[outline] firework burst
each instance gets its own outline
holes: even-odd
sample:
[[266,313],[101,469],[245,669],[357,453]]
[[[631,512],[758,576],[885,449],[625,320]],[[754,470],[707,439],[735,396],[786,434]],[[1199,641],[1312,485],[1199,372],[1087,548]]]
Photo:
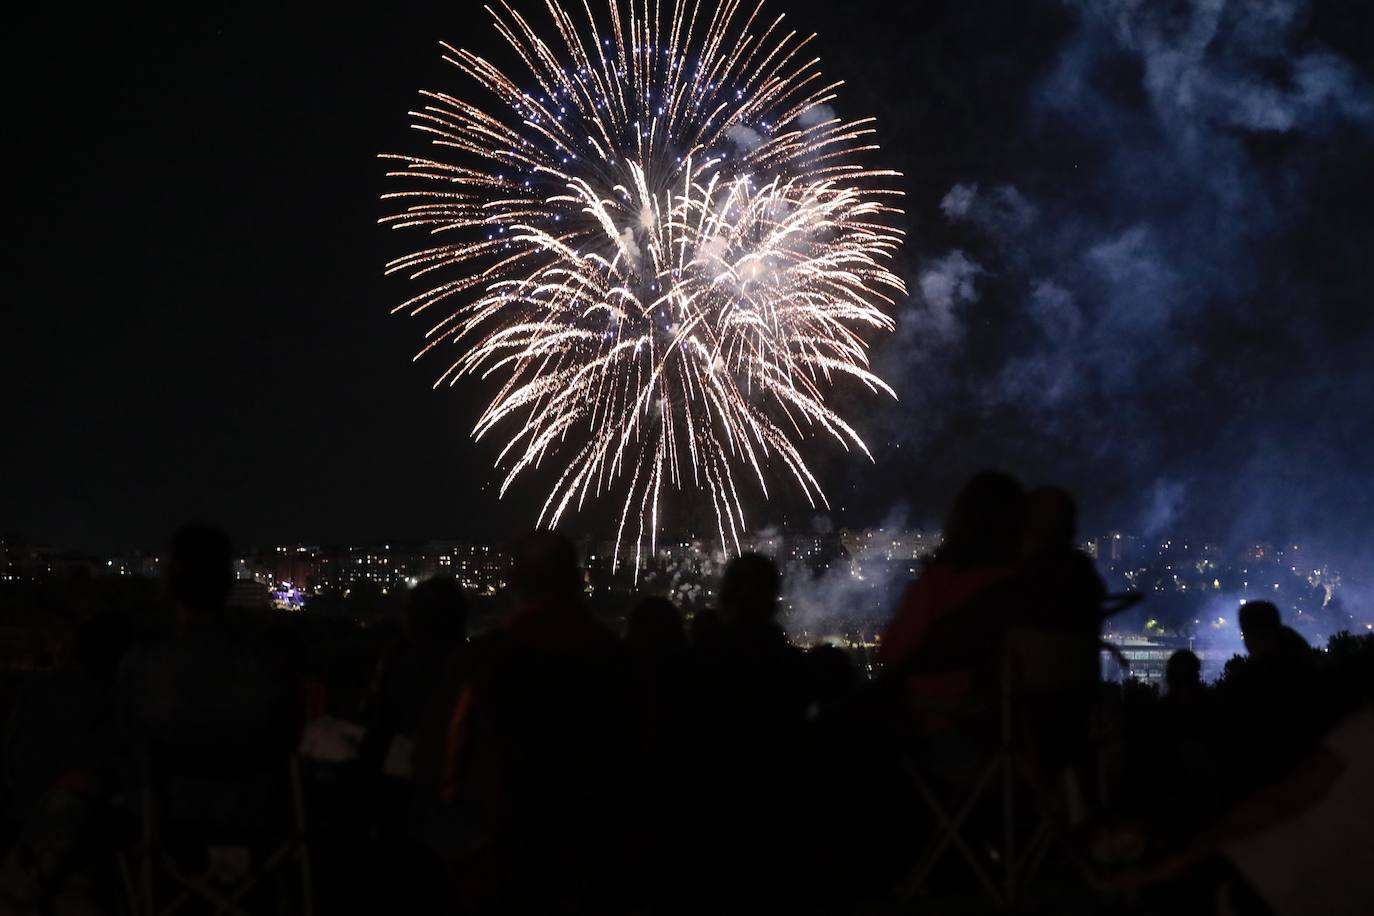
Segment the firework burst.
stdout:
[[891,304],[904,287],[890,266],[901,242],[892,172],[863,164],[873,145],[871,119],[843,121],[829,107],[839,83],[823,82],[806,37],[738,0],[612,0],[598,13],[585,3],[571,12],[549,0],[550,42],[509,4],[487,10],[518,61],[519,78],[471,52],[444,45],[446,59],[490,94],[485,108],[441,92],[425,92],[414,122],[437,150],[433,157],[386,156],[410,188],[385,195],[405,208],[382,222],[431,232],[434,242],[387,265],[428,287],[395,310],[434,316],[421,353],[457,345],[435,387],[470,375],[491,380],[497,390],[475,425],[473,437],[501,436],[502,495],[518,476],[538,468],[554,481],[537,523],[550,527],[597,497],[621,492],[615,541],[653,548],[660,507],[669,489],[699,492],[711,501],[721,546],[738,551],[745,518],[739,477],[752,478],[766,498],[771,466],[795,482],[813,505],[825,499],[798,446],[818,432],[869,455],[861,437],[825,400],[839,377],[850,377],[875,392],[894,393],[869,367],[866,336],[892,329]]

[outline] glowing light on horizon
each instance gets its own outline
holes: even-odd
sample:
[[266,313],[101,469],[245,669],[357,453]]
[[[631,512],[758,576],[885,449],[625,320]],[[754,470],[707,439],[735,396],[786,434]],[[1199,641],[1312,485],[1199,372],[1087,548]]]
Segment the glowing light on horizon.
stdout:
[[621,490],[615,541],[654,546],[660,510],[671,492],[701,492],[711,503],[722,548],[738,551],[746,517],[738,477],[753,477],[766,498],[770,466],[778,465],[814,505],[826,499],[798,446],[818,432],[869,455],[858,433],[827,400],[840,378],[892,396],[892,389],[869,369],[868,336],[892,330],[891,304],[905,289],[890,265],[901,244],[893,172],[864,164],[874,145],[872,119],[844,121],[829,108],[839,83],[823,81],[806,37],[739,0],[612,0],[600,11],[548,1],[552,41],[506,2],[487,10],[520,66],[519,79],[473,52],[444,45],[445,58],[490,95],[485,107],[442,92],[425,92],[413,125],[437,148],[432,157],[392,155],[392,178],[412,180],[413,187],[384,195],[404,208],[382,222],[433,234],[434,244],[391,261],[387,273],[404,273],[428,287],[395,310],[435,316],[418,357],[448,345],[458,349],[435,386],[476,375],[497,388],[474,426],[473,437],[503,436],[501,492],[538,467],[555,480],[537,522],[549,527],[595,498]]

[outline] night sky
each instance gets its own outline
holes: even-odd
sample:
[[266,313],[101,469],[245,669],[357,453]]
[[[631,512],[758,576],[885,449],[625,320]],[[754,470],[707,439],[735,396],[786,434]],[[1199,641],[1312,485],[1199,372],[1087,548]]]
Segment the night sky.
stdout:
[[[935,520],[963,476],[991,464],[1079,492],[1089,526],[1232,540],[1300,540],[1331,552],[1348,570],[1374,563],[1374,15],[1366,2],[911,2],[769,0],[799,28],[817,31],[824,73],[847,81],[836,107],[843,116],[877,115],[886,162],[906,173],[909,297],[874,360],[902,398],[852,411],[878,462],[868,466],[821,442],[809,450],[841,524]],[[528,479],[498,504],[490,448],[467,439],[483,391],[472,386],[431,391],[439,361],[410,362],[426,324],[388,313],[420,288],[382,275],[383,263],[416,242],[377,227],[387,187],[377,153],[423,151],[405,116],[421,86],[469,93],[462,76],[439,60],[439,39],[489,53],[498,42],[479,4],[385,4],[362,16],[335,6],[283,11],[278,4],[186,4],[175,13],[133,7],[78,14],[54,5],[7,28],[10,172],[3,322],[0,529],[57,545],[96,549],[158,545],[186,517],[217,519],[242,543],[505,535],[532,522],[545,480]],[[754,523],[810,524],[815,513],[786,496],[768,504],[751,497]],[[572,522],[596,530],[604,512]]]

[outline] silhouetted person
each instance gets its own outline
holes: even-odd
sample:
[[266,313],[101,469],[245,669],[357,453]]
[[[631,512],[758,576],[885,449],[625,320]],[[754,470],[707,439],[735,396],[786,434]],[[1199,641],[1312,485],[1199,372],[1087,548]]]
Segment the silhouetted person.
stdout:
[[1016,710],[1023,726],[1025,745],[1043,778],[1059,778],[1066,768],[1076,768],[1080,786],[1088,784],[1090,749],[1090,721],[1100,682],[1100,622],[1106,589],[1090,558],[1075,546],[1077,507],[1071,495],[1062,488],[1044,485],[1028,493],[1021,543],[1022,569],[1012,583],[1006,601],[1008,652]]
[[1279,610],[1273,603],[1266,601],[1250,601],[1242,605],[1239,612],[1239,622],[1243,640],[1248,654],[1252,659],[1262,662],[1276,661],[1283,664],[1304,663],[1310,661],[1311,649],[1307,642],[1293,629],[1282,624]]
[[1166,664],[1165,677],[1166,697],[1173,697],[1180,702],[1195,702],[1205,689],[1201,676],[1201,662],[1196,654],[1188,650],[1176,650],[1169,658]]
[[887,669],[887,676],[902,680],[918,735],[946,730],[973,688],[976,666],[989,663],[1000,650],[998,638],[971,626],[970,631],[977,642],[973,648],[982,658],[969,659],[969,638],[955,636],[947,641],[956,647],[949,658],[922,657],[922,653],[943,655],[942,646],[929,646],[932,634],[944,619],[972,611],[978,614],[977,600],[988,598],[1017,573],[1026,497],[1020,483],[1008,474],[986,470],[972,477],[959,492],[945,523],[943,544],[906,589],[881,638],[879,659]]
[[379,660],[361,724],[365,729],[358,751],[352,801],[357,807],[375,844],[367,851],[370,867],[386,893],[385,902],[396,909],[415,912],[436,892],[429,879],[438,867],[427,852],[432,840],[438,804],[437,785],[446,715],[464,683],[468,606],[459,584],[450,576],[435,576],[420,583],[409,591],[400,634],[390,641]]
[[680,887],[688,878],[701,836],[690,828],[699,803],[687,788],[695,781],[703,726],[700,707],[698,671],[691,654],[682,615],[669,599],[657,596],[640,599],[630,613],[625,641],[634,671],[637,696],[646,744],[642,778],[644,847],[648,853],[640,866],[645,869],[644,884],[656,891],[659,899],[680,900],[684,895]]
[[122,665],[122,679],[131,713],[153,743],[168,743],[187,751],[197,746],[212,756],[223,751],[247,750],[291,740],[283,731],[293,719],[293,696],[282,696],[287,685],[263,657],[261,631],[240,613],[225,606],[233,583],[233,553],[230,540],[221,529],[193,523],[180,529],[173,535],[168,558],[168,586],[174,605],[174,629],[169,638],[152,645],[133,649]]
[[781,583],[776,565],[768,557],[755,553],[745,553],[727,563],[719,588],[719,606],[726,623],[731,626],[771,626],[776,615]]
[[416,585],[408,595],[402,636],[382,658],[376,689],[365,724],[368,729],[359,756],[370,769],[383,771],[395,776],[409,776],[416,731],[453,655],[467,643],[467,603],[460,587],[452,577],[436,576]]
[[782,878],[788,864],[796,861],[788,844],[796,840],[798,762],[809,699],[805,663],[800,650],[790,644],[776,620],[781,580],[775,563],[763,555],[748,552],[728,562],[719,587],[719,609],[723,624],[719,649],[703,672],[705,726],[699,754],[704,795],[699,812],[706,854],[705,873],[716,875],[723,885],[708,899],[729,911],[754,911],[776,905],[796,887]]
[[1056,629],[1084,630],[1097,637],[1105,587],[1090,558],[1076,547],[1077,507],[1071,495],[1060,487],[1044,486],[1031,491],[1027,497],[1022,543],[1022,557],[1025,564],[1022,587],[1025,591],[1025,609],[1017,613],[1019,621],[1028,625]]
[[1225,685],[1225,711],[1230,720],[1231,749],[1237,791],[1246,792],[1282,776],[1311,751],[1332,722],[1331,709],[1316,662],[1315,653],[1297,632],[1283,625],[1277,607],[1268,601],[1251,601],[1240,607],[1239,620],[1248,656]]
[[149,763],[152,784],[158,792],[164,839],[184,856],[204,855],[205,843],[251,846],[288,808],[277,790],[284,790],[287,756],[295,746],[298,691],[276,664],[278,655],[264,637],[264,631],[241,612],[225,607],[233,579],[233,553],[228,536],[218,528],[192,523],[173,535],[168,558],[168,585],[175,608],[174,632],[165,640],[131,650],[120,669],[125,701]]
[[727,727],[740,731],[736,737],[752,746],[765,746],[777,732],[791,733],[804,718],[809,699],[803,657],[776,622],[781,581],[774,561],[760,554],[746,553],[732,560],[725,569],[719,591],[720,612],[724,622],[716,679],[718,687],[724,687],[728,700],[720,712]]
[[911,826],[911,816],[899,801],[909,792],[910,778],[874,740],[875,728],[856,666],[846,650],[831,644],[819,644],[804,652],[804,665],[810,702],[803,752],[786,765],[795,772],[793,800],[796,838],[784,848],[794,876],[790,881],[803,883],[798,896],[785,911],[796,913],[868,912],[884,895],[895,868],[910,866],[909,852],[899,838]]
[[1153,711],[1145,754],[1151,758],[1146,768],[1146,782],[1162,833],[1176,843],[1186,838],[1218,810],[1218,801],[1225,797],[1225,775],[1218,741],[1215,705],[1201,677],[1201,660],[1190,650],[1177,650],[1166,662],[1165,693]]
[[559,534],[539,530],[514,542],[509,580],[513,608],[500,628],[471,647],[472,668],[449,718],[442,765],[441,790],[462,829],[450,859],[466,894],[477,909],[494,912],[616,911],[624,905],[632,804],[638,794],[626,779],[640,768],[631,672],[622,644],[591,617],[582,600],[582,576],[573,545]]

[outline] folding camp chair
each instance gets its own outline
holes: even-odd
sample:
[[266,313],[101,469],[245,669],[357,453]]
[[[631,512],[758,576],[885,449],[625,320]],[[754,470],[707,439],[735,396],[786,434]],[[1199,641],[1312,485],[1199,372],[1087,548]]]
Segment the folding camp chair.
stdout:
[[[139,842],[119,860],[129,911],[144,916],[167,916],[197,902],[216,914],[248,916],[249,896],[269,879],[285,879],[284,870],[294,864],[297,884],[293,903],[300,916],[311,916],[313,909],[312,881],[299,758],[293,754],[281,763],[278,787],[287,811],[275,810],[273,829],[258,837],[248,868],[229,883],[209,874],[199,873],[178,862],[167,843],[167,813],[150,764],[144,761],[138,799]],[[202,848],[237,837],[217,836],[212,827],[195,839]]]
[[[1015,631],[1007,637],[994,694],[997,715],[996,734],[989,750],[974,764],[973,777],[961,792],[940,792],[918,764],[907,767],[918,794],[934,820],[935,828],[926,847],[898,889],[900,898],[909,899],[924,889],[937,866],[952,852],[957,853],[992,902],[1000,908],[1015,904],[1025,885],[1034,877],[1057,842],[1063,840],[1074,821],[1081,817],[1084,793],[1080,779],[1071,767],[1054,772],[1042,772],[1032,763],[1037,751],[1033,723],[1026,720],[1027,698],[1054,696],[1054,691],[1065,688],[1066,656],[1096,658],[1096,640],[1085,646],[1081,636],[1033,631]],[[991,839],[995,856],[975,849],[967,835],[974,812],[985,811],[996,803],[998,818]]]

